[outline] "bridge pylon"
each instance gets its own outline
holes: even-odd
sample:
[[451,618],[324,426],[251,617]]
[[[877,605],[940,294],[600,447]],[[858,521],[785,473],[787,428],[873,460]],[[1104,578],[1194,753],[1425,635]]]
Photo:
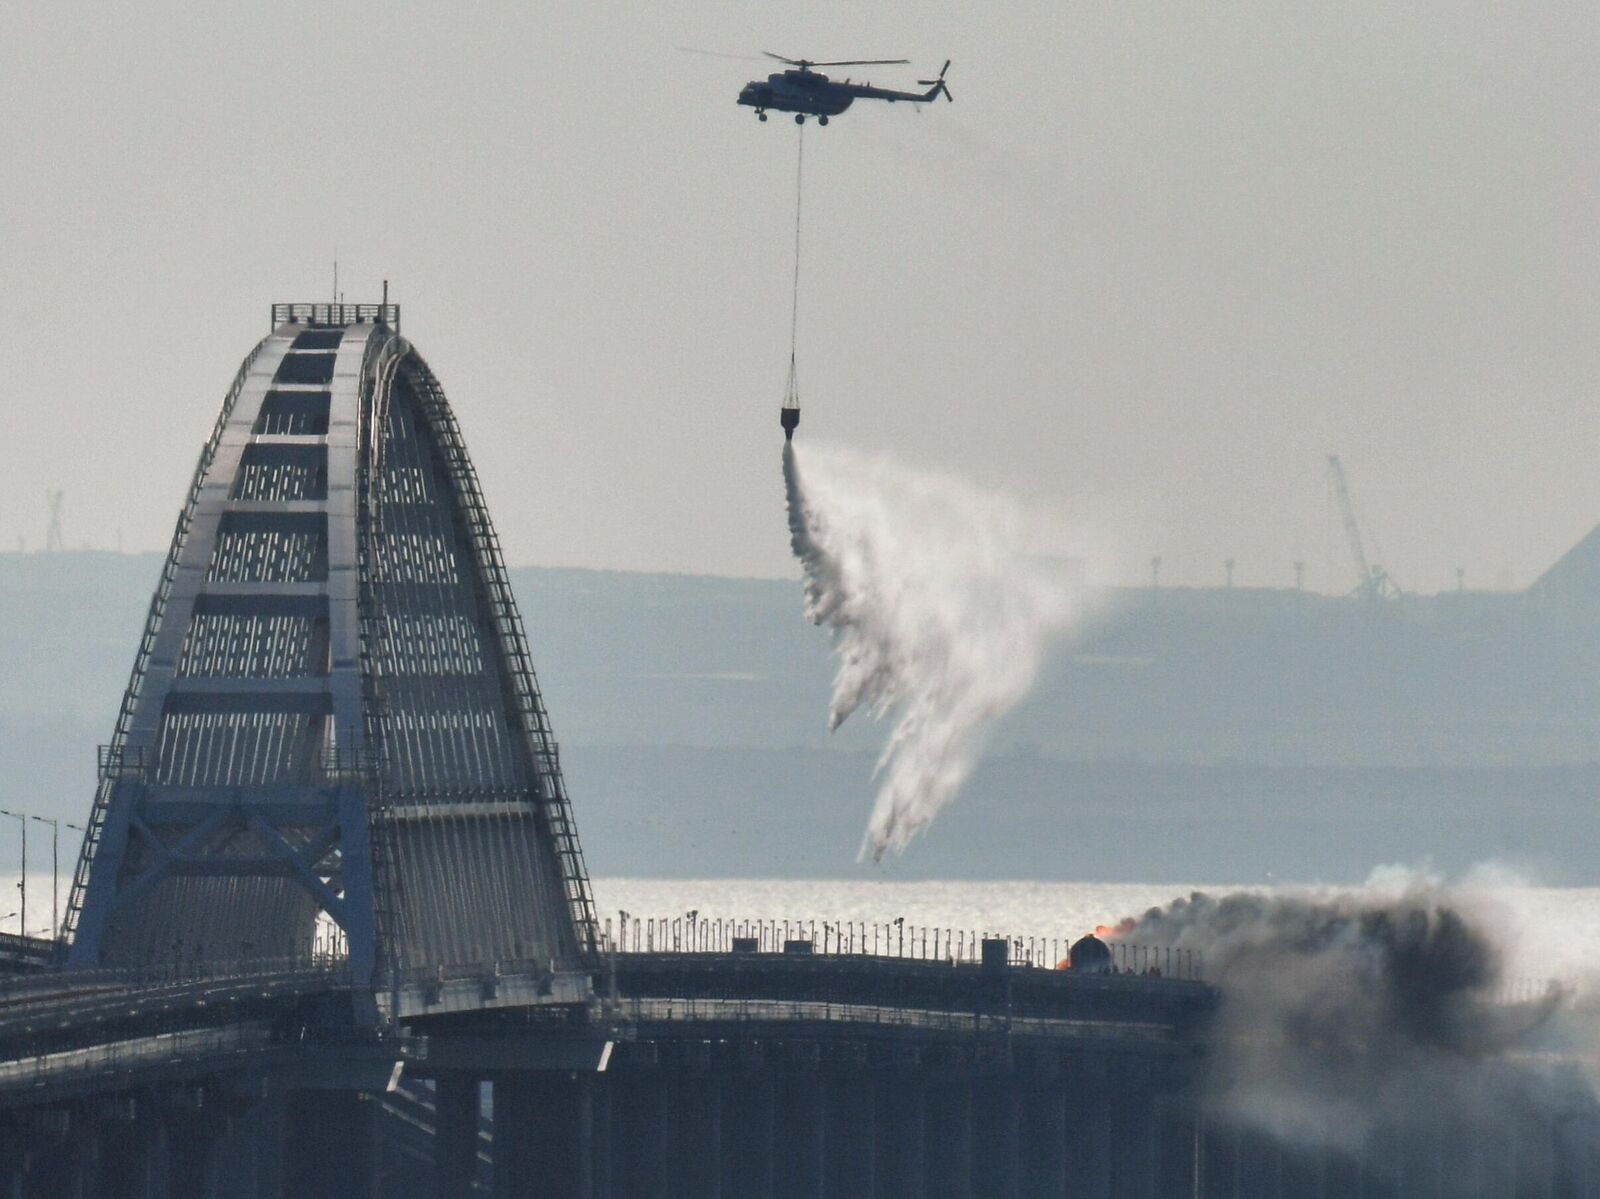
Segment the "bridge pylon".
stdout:
[[596,953],[594,908],[553,738],[489,513],[448,401],[426,362],[401,335],[397,305],[274,304],[271,331],[243,361],[203,451],[172,540],[110,744],[102,748],[100,779],[64,922],[71,967],[122,967],[203,973],[245,966],[346,959],[357,984],[380,990],[423,979],[436,989],[456,971],[544,976],[575,977]]

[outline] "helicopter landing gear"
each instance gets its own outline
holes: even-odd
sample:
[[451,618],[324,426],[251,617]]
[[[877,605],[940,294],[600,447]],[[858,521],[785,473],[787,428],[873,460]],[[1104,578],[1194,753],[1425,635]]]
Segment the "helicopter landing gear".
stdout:
[[829,122],[829,118],[825,115],[818,116],[818,124],[822,126],[827,126]]
[[796,114],[794,120],[797,125],[803,125],[805,122],[805,118],[804,114]]

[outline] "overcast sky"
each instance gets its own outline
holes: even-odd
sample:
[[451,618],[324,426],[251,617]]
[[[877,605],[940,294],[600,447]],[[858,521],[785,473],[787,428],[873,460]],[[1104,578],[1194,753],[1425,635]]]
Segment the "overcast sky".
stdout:
[[1524,585],[1600,518],[1600,209],[1600,14],[1592,4],[1143,5],[1126,3],[748,3],[385,5],[16,2],[0,7],[0,339],[6,436],[0,444],[0,546],[42,541],[47,487],[65,489],[68,543],[164,548],[197,451],[238,362],[265,331],[271,301],[327,298],[335,254],[347,299],[376,300],[383,277],[456,406],[512,562],[729,574],[789,575],[775,414],[786,369],[795,127],[734,106],[737,89],[765,65],[677,53],[674,46],[826,57],[913,57],[913,68],[873,68],[873,82],[905,84],[950,58],[954,103],[923,112],[862,103],[824,130],[809,125],[800,361],[805,437],[881,450],[1017,491],[1054,516],[1040,550],[1086,554],[1098,579],[1142,581],[1156,553],[1170,582],[1217,583],[1230,555],[1242,584],[1284,585],[1298,557],[1319,590],[1354,581],[1326,483],[1325,454],[1345,456],[1362,522],[1402,586],[1435,591],[1465,565],[1469,585]]

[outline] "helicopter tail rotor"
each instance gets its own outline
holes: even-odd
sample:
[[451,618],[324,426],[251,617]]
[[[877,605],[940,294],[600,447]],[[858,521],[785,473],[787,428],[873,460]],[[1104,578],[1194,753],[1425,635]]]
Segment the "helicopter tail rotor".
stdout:
[[930,80],[919,80],[918,85],[931,88],[927,95],[927,99],[932,100],[942,93],[948,102],[953,102],[953,97],[945,81],[945,75],[951,64],[951,60],[946,60],[936,79]]

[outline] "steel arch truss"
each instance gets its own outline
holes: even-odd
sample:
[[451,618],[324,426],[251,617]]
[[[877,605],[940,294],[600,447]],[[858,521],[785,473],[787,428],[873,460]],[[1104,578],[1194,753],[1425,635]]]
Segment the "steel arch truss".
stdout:
[[375,981],[385,967],[437,975],[449,967],[531,962],[547,970],[579,966],[595,952],[593,906],[550,729],[491,524],[449,404],[425,363],[397,333],[398,312],[377,307],[275,306],[276,328],[245,360],[202,455],[154,598],[111,744],[102,751],[101,778],[65,921],[74,966],[212,965],[316,953],[319,921],[341,928],[355,977]]

